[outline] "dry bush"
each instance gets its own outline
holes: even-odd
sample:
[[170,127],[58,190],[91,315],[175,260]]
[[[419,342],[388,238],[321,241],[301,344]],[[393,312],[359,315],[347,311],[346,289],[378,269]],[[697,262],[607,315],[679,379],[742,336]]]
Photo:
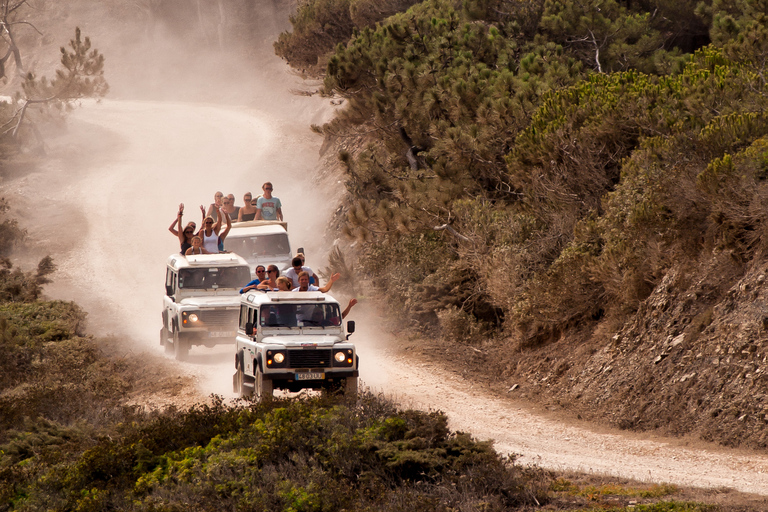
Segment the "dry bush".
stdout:
[[334,245],[328,257],[328,266],[317,273],[326,283],[332,274],[337,273],[341,273],[341,278],[334,285],[333,291],[349,296],[355,297],[360,294],[362,284],[359,278],[355,267],[349,264],[344,253],[339,245]]
[[460,308],[455,306],[449,306],[444,309],[437,311],[437,313],[440,336],[444,339],[452,340],[456,342],[474,344],[478,343],[485,339],[489,334],[488,324],[481,324],[477,319]]

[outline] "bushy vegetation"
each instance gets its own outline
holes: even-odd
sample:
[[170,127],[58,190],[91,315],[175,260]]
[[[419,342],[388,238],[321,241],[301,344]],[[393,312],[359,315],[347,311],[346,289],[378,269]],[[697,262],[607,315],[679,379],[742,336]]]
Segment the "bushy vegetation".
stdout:
[[252,510],[323,511],[346,510],[445,510],[449,508],[508,510],[547,501],[551,475],[541,470],[523,467],[493,451],[490,442],[477,442],[466,434],[449,432],[445,414],[401,410],[379,397],[365,395],[355,404],[343,404],[334,397],[226,405],[221,398],[184,410],[145,411],[141,406],[127,405],[139,363],[130,360],[105,357],[97,343],[83,332],[84,312],[74,303],[37,300],[51,262],[47,257],[36,272],[0,272],[0,289],[8,292],[0,298],[0,461],[0,510],[16,511],[33,510]]
[[[325,30],[322,35],[338,45],[326,58],[325,93],[342,97],[347,104],[334,121],[318,129],[346,149],[340,153],[350,198],[345,233],[362,243],[362,262],[395,308],[408,314],[414,324],[462,339],[480,339],[482,333],[499,333],[524,347],[555,339],[571,327],[614,317],[617,326],[630,317],[675,263],[705,260],[715,251],[732,253],[734,265],[741,265],[764,253],[768,192],[765,181],[768,160],[765,75],[768,40],[765,6],[760,2],[654,3],[488,0],[467,1],[426,0],[374,24],[350,28],[350,36]],[[282,36],[305,48],[318,38],[302,31],[319,19],[320,1],[303,2],[294,32]],[[296,57],[284,46],[278,50],[292,64]]]
[[[12,272],[21,285],[13,295],[0,297],[0,421],[0,511],[213,510],[360,511],[533,510],[564,494],[566,502],[586,503],[593,498],[575,484],[554,481],[551,472],[516,464],[514,458],[497,455],[489,442],[478,442],[465,433],[449,431],[444,413],[403,410],[381,397],[363,393],[353,405],[331,396],[226,404],[218,397],[183,411],[174,407],[153,411],[127,403],[142,362],[105,356],[97,343],[83,332],[85,313],[74,303],[38,300],[41,278],[38,272]],[[654,510],[704,510],[682,503]],[[652,499],[665,497],[673,491],[656,493]],[[0,284],[8,280],[8,274],[0,274]],[[603,497],[618,490],[602,490]]]
[[547,501],[550,476],[544,471],[523,468],[496,454],[487,443],[478,443],[465,434],[448,432],[445,415],[396,410],[389,402],[367,395],[354,408],[319,400],[276,401],[266,405],[226,406],[219,400],[184,411],[169,410],[153,414],[124,412],[121,421],[95,430],[92,423],[67,423],[38,419],[23,429],[7,431],[0,453],[0,510],[180,510],[185,509],[204,510],[401,510],[416,505],[419,510],[445,510],[455,506],[499,511]]

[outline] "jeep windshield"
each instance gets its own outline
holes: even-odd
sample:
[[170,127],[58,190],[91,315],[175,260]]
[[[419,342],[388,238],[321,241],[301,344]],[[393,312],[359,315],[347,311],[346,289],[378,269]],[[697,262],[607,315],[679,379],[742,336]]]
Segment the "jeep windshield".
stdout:
[[245,266],[237,267],[217,267],[195,268],[184,268],[179,270],[179,288],[186,289],[211,289],[228,288],[239,289],[251,280],[249,267]]
[[226,238],[224,242],[225,249],[241,256],[245,258],[272,255],[282,255],[290,252],[288,237],[286,233],[281,233],[277,234],[257,235],[245,237],[236,237]]
[[260,326],[265,327],[337,327],[341,325],[341,316],[338,304],[327,304],[310,303],[306,304],[285,304],[265,305],[261,308],[260,317]]

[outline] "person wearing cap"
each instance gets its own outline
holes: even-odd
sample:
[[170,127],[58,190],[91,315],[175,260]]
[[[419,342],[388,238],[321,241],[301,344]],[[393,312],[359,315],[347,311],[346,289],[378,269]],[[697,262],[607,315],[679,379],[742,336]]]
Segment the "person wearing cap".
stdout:
[[306,272],[310,277],[310,284],[319,285],[319,278],[314,273],[310,267],[304,265],[303,253],[298,253],[296,257],[293,258],[291,263],[292,267],[285,271],[283,275],[291,279],[294,288],[299,286],[298,277],[301,272]]
[[273,187],[271,182],[267,182],[262,186],[263,194],[257,201],[257,210],[255,220],[276,220],[283,221],[283,216],[281,206],[281,202],[279,198],[272,196]]

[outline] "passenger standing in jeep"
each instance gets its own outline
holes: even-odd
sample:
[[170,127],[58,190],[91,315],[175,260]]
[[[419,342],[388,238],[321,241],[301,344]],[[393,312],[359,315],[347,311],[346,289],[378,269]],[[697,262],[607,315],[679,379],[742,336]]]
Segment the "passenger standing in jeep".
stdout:
[[[184,209],[184,204],[180,203],[177,218],[169,227],[169,231],[179,238],[180,244],[181,254],[185,254],[187,249],[192,246],[192,239],[195,234],[196,226],[194,222],[189,222],[182,230],[182,220]],[[201,204],[201,210],[204,214],[204,209]]]
[[283,217],[280,199],[272,196],[273,187],[271,182],[265,182],[262,188],[264,194],[258,199],[257,203],[256,220],[278,220],[283,221]]

